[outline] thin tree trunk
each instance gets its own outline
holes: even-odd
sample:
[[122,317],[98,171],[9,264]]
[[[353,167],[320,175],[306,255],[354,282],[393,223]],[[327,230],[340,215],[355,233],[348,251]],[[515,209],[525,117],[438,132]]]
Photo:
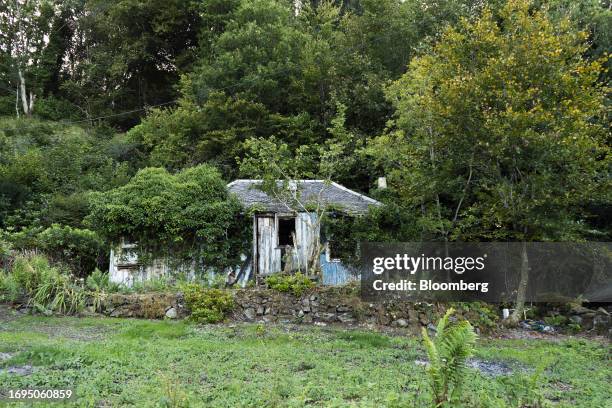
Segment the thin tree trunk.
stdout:
[[21,96],[22,106],[24,113],[26,116],[30,116],[30,111],[27,98],[25,79],[23,75],[22,71],[19,67],[18,72],[19,79],[20,85],[20,90]]
[[529,263],[527,249],[527,244],[524,240],[522,244],[521,255],[521,259],[520,280],[517,292],[516,302],[514,311],[510,317],[508,323],[511,325],[516,325],[521,319],[524,311],[529,275]]
[[16,116],[19,120],[20,116],[19,107],[19,87],[16,88],[16,93],[15,106]]

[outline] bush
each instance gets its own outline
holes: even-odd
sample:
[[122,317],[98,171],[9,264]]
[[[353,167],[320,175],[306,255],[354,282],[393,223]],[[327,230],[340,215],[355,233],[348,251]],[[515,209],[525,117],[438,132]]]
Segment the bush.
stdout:
[[208,165],[201,165],[173,174],[162,168],[142,168],[126,185],[104,192],[92,193],[90,197],[91,213],[86,219],[86,223],[113,242],[118,242],[123,238],[138,243],[137,251],[140,262],[150,262],[152,257],[159,258],[165,257],[174,262],[191,264],[194,260],[204,269],[209,267],[221,269],[240,263],[239,255],[247,247],[249,235],[243,225],[245,220],[240,216],[241,206],[238,200],[229,194],[225,183],[217,170]]
[[427,328],[422,328],[422,336],[429,360],[428,372],[434,407],[447,406],[455,406],[461,394],[463,380],[465,376],[465,365],[467,360],[473,353],[476,335],[469,321],[460,321],[450,325],[449,318],[454,313],[454,309],[450,308],[438,323],[435,336],[432,340],[427,333]]
[[11,271],[0,274],[0,296],[4,300],[13,302],[21,298],[29,298],[28,303],[41,311],[55,311],[68,314],[80,311],[84,307],[85,294],[82,287],[76,284],[69,275],[55,267],[51,267],[48,261],[44,256],[37,254],[21,254],[15,258]]
[[41,232],[38,236],[38,242],[39,248],[49,255],[53,260],[67,265],[76,276],[84,277],[98,266],[98,258],[102,255],[106,255],[106,248],[102,239],[93,231],[55,224]]
[[109,273],[104,273],[97,268],[86,278],[86,288],[92,291],[108,291],[110,284]]
[[300,298],[304,292],[311,289],[315,286],[314,282],[309,278],[298,271],[296,274],[275,274],[266,278],[266,283],[271,289],[286,293],[288,292]]
[[6,269],[8,264],[11,257],[11,250],[12,248],[10,243],[2,239],[1,235],[0,238],[0,270],[5,269]]
[[102,255],[106,256],[107,250],[102,239],[93,231],[54,224],[50,227],[45,229],[39,228],[27,228],[20,231],[6,236],[17,250],[41,250],[54,262],[61,263],[67,266],[75,276],[84,277],[98,266],[98,260]]
[[186,305],[191,312],[190,320],[200,323],[217,323],[223,321],[228,313],[232,311],[234,307],[234,299],[232,294],[228,290],[205,288],[196,284],[188,284],[183,287],[184,297]]
[[13,303],[19,300],[23,296],[23,292],[18,282],[14,279],[13,275],[6,272],[0,271],[0,302],[8,302]]

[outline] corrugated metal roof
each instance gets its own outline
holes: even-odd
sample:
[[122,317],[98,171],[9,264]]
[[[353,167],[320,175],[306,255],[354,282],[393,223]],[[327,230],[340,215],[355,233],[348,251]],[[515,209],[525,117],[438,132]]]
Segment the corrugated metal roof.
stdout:
[[[297,187],[299,202],[305,206],[316,205],[318,201],[325,206],[331,206],[353,214],[363,214],[368,211],[368,207],[382,205],[378,201],[356,192],[333,182],[329,183],[323,180],[294,180]],[[239,179],[228,184],[228,190],[237,196],[245,208],[259,208],[263,211],[275,212],[304,211],[300,204],[288,202],[292,200],[281,199],[271,196],[261,190],[262,180]],[[283,181],[278,181],[279,189],[282,185]]]

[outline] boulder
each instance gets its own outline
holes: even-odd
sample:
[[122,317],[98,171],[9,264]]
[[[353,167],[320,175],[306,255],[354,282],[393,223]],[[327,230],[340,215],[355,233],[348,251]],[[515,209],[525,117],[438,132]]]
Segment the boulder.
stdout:
[[342,313],[338,315],[337,318],[341,323],[350,324],[355,322],[355,318],[349,313]]
[[175,319],[179,316],[178,315],[176,308],[172,307],[171,307],[165,312],[165,316],[170,319]]
[[407,327],[409,322],[404,319],[399,319],[392,322],[391,325],[397,327]]
[[254,320],[256,316],[256,312],[254,308],[250,307],[249,307],[245,309],[243,313],[246,319],[250,320]]

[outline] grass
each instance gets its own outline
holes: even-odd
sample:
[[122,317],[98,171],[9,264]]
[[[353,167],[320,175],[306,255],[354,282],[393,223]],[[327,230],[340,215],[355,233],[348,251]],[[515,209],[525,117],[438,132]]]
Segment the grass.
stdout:
[[[0,351],[14,354],[3,366],[33,365],[36,369],[31,375],[21,376],[0,373],[0,388],[73,388],[77,397],[64,405],[83,407],[107,406],[194,407],[226,407],[230,406],[263,407],[426,407],[429,399],[425,367],[413,363],[425,355],[418,338],[324,327],[243,325],[194,326],[182,322],[115,319],[36,317],[26,316],[0,322]],[[465,386],[464,405],[471,407],[528,407],[544,406],[567,407],[609,407],[610,362],[608,346],[588,340],[568,340],[557,342],[538,340],[485,340],[478,341],[476,355],[482,359],[505,362],[520,369],[513,376],[489,378],[471,369]],[[53,403],[35,405],[57,407],[63,404]]]

